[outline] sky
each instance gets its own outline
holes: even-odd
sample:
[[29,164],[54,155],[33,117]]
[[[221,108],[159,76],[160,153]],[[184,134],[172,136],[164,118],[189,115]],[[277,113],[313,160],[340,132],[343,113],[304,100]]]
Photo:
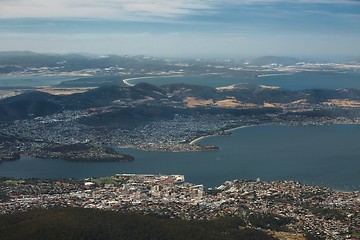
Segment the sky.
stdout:
[[206,57],[237,58],[268,55],[314,57],[360,56],[360,0],[197,0],[85,0],[0,0],[0,51],[27,50],[38,52],[65,53],[75,52],[82,53],[131,55],[146,55],[158,57]]

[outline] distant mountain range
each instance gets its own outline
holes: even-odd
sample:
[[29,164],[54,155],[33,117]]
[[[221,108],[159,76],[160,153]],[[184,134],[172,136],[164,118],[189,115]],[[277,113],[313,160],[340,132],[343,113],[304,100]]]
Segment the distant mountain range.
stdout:
[[37,68],[44,67],[49,67],[53,68],[58,67],[62,71],[75,71],[85,69],[107,68],[116,66],[120,66],[124,68],[139,68],[156,70],[160,68],[162,69],[165,64],[163,60],[152,58],[145,58],[141,56],[137,56],[133,57],[112,55],[102,56],[93,56],[78,54],[66,54],[62,55],[58,54],[43,54],[26,51],[12,51],[10,52],[0,52],[0,66],[3,65],[0,69],[0,73],[4,73],[11,72],[15,66],[19,68],[33,67]]
[[[98,56],[86,54],[54,54],[36,53],[28,51],[10,51],[6,52],[0,52],[0,73],[4,73],[13,71],[15,67],[19,68],[32,67],[58,67],[65,71],[74,71],[83,69],[102,68],[106,68],[116,66],[120,66],[124,68],[149,70],[153,71],[160,70],[171,70],[175,66],[169,65],[169,60],[143,56],[122,56],[114,55]],[[284,65],[284,66],[293,65],[299,62],[314,62],[316,61],[302,58],[297,58],[281,56],[264,56],[251,59],[250,60],[251,65],[258,66],[273,64]],[[171,60],[171,62],[187,62],[192,66],[186,66],[191,70],[195,70],[191,67],[206,67],[208,63],[215,64],[236,65],[241,64],[238,60],[234,62],[227,60],[220,60],[203,59],[199,60]],[[348,62],[358,62],[359,58],[354,57],[346,60]]]

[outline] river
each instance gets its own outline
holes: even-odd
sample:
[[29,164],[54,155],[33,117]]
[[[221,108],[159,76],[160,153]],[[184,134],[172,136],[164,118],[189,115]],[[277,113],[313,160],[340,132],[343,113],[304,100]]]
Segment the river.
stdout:
[[48,76],[26,75],[0,75],[0,88],[7,87],[7,88],[26,87],[50,86],[56,85],[64,81],[74,80],[77,79],[81,78],[81,76]]
[[332,125],[328,126],[301,126],[297,127],[283,126],[258,126],[238,129],[228,136],[218,136],[208,137],[199,141],[200,144],[212,144],[222,147],[217,151],[176,153],[164,152],[148,152],[131,149],[121,149],[122,152],[132,154],[136,160],[132,162],[90,163],[76,162],[67,162],[62,160],[46,159],[38,159],[25,157],[20,160],[12,162],[1,162],[0,167],[0,176],[4,176],[20,178],[28,178],[32,177],[41,178],[78,178],[107,176],[119,173],[141,173],[184,174],[187,181],[204,185],[208,187],[214,187],[227,180],[236,179],[254,179],[259,178],[263,180],[297,180],[304,183],[325,186],[340,190],[360,190],[360,125]]
[[326,88],[330,89],[347,88],[351,88],[360,89],[360,73],[345,73],[313,72],[301,72],[299,73],[276,75],[264,75],[261,77],[232,77],[208,75],[185,75],[161,77],[134,78],[126,82],[133,85],[141,82],[145,82],[156,85],[160,85],[176,83],[182,83],[200,85],[215,87],[221,87],[241,83],[247,83],[259,85],[277,86],[280,87],[293,90],[299,90],[317,88]]

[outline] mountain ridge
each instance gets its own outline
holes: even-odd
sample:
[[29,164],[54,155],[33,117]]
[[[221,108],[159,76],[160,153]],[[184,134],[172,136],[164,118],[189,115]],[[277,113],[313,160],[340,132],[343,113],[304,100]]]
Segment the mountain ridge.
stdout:
[[0,100],[0,120],[15,120],[47,115],[52,114],[66,110],[82,110],[91,108],[128,106],[142,108],[147,106],[178,107],[187,108],[185,102],[191,99],[211,99],[211,101],[231,101],[246,104],[255,104],[260,105],[269,102],[286,104],[302,100],[314,104],[319,104],[334,99],[351,100],[356,101],[360,100],[360,90],[352,89],[346,89],[332,90],[326,89],[290,90],[279,88],[268,88],[260,86],[236,87],[221,90],[210,87],[184,84],[178,84],[164,85],[159,87],[146,83],[141,83],[131,87],[125,87],[108,85],[93,89],[83,93],[77,93],[69,95],[55,95],[34,91],[11,97]]

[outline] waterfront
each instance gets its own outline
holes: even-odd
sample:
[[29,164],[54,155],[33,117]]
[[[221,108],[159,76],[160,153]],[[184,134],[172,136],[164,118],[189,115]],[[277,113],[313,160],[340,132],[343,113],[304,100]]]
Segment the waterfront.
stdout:
[[65,179],[61,181],[46,179],[31,179],[19,181],[12,179],[0,179],[0,192],[2,192],[0,204],[0,215],[4,213],[12,213],[32,209],[62,207],[93,208],[124,212],[133,212],[147,214],[165,215],[170,218],[178,218],[186,220],[211,220],[216,219],[220,220],[224,217],[234,217],[237,222],[236,226],[246,226],[253,229],[272,230],[286,229],[290,237],[280,239],[303,239],[307,234],[315,235],[321,239],[350,239],[351,235],[358,235],[360,222],[360,192],[341,192],[317,186],[304,185],[294,181],[276,181],[270,182],[241,180],[227,181],[214,189],[205,190],[203,185],[195,185],[186,181],[183,175],[117,174],[104,178],[97,178],[78,180]]
[[0,176],[5,176],[21,178],[39,177],[52,178],[78,178],[108,176],[118,173],[142,173],[183,174],[188,181],[198,184],[203,184],[207,187],[216,186],[227,180],[236,179],[255,179],[259,177],[264,180],[296,180],[306,183],[327,186],[335,189],[348,190],[360,190],[360,150],[359,143],[360,125],[332,125],[330,126],[303,126],[299,127],[277,126],[261,126],[238,129],[229,136],[216,136],[203,139],[197,143],[217,145],[222,149],[218,151],[173,153],[167,152],[148,152],[125,148],[120,151],[135,156],[135,161],[122,163],[90,163],[68,162],[60,160],[38,159],[24,157],[20,160],[12,162],[1,162],[0,167]]

